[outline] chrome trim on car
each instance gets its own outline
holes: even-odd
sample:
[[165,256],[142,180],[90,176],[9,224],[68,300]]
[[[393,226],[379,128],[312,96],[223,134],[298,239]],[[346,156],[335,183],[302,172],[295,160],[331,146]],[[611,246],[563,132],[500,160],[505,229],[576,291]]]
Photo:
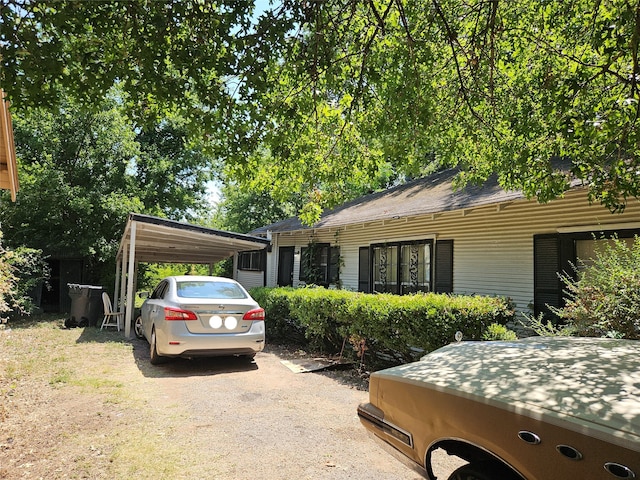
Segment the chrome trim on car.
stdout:
[[358,416],[363,420],[367,421],[378,429],[383,433],[403,443],[413,449],[413,439],[411,433],[406,431],[384,419],[384,413],[379,409],[368,403],[359,405],[357,409]]
[[191,309],[195,313],[199,315],[211,315],[215,314],[236,315],[244,315],[246,312],[246,310],[234,310],[222,311],[225,309],[219,309],[201,310],[196,307],[187,306],[190,311]]
[[556,445],[556,450],[562,455],[567,458],[575,461],[582,460],[583,456],[576,448],[569,445],[561,445]]
[[394,446],[370,430],[365,430],[367,435],[382,449],[405,466],[421,475],[423,477],[435,480],[433,477],[429,477],[427,470],[421,465],[408,457]]
[[518,437],[525,442],[531,445],[537,445],[541,443],[541,438],[536,434],[532,432],[523,430],[523,431],[518,432]]
[[635,473],[629,468],[621,464],[613,462],[608,462],[604,464],[604,469],[609,473],[617,478],[624,479],[632,479],[636,478]]

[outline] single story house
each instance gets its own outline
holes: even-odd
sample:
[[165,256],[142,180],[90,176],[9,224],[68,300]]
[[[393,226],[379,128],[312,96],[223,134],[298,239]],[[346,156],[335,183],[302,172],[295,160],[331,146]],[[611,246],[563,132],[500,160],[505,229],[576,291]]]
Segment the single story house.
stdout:
[[250,234],[270,239],[271,245],[266,249],[243,252],[235,256],[234,276],[246,286],[296,286],[313,283],[365,292],[389,292],[400,294],[422,291],[502,296],[511,298],[518,311],[530,313],[544,311],[547,305],[561,306],[564,287],[556,274],[562,271],[572,272],[578,258],[592,259],[595,246],[605,235],[631,239],[640,233],[640,202],[636,199],[630,200],[623,213],[611,213],[601,205],[588,203],[587,190],[576,182],[563,198],[544,204],[526,198],[521,192],[503,190],[494,179],[481,185],[454,191],[452,184],[456,171],[452,169],[359,198],[324,213],[313,227],[304,225],[295,217],[255,230]]

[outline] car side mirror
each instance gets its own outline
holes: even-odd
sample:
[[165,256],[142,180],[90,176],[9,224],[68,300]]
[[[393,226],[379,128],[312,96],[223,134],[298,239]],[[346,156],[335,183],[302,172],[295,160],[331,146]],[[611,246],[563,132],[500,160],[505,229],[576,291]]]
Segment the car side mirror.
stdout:
[[138,297],[145,299],[150,297],[150,292],[146,291],[140,291],[142,292],[138,292]]

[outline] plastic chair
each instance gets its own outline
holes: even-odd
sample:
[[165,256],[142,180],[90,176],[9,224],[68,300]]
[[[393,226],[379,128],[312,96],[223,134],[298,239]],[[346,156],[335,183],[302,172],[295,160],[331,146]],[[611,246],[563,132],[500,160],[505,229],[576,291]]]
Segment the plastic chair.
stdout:
[[120,319],[124,317],[124,312],[114,312],[113,310],[111,301],[109,296],[106,292],[102,292],[102,297],[104,309],[104,316],[102,324],[100,330],[106,327],[112,326],[117,327],[117,330],[120,331]]

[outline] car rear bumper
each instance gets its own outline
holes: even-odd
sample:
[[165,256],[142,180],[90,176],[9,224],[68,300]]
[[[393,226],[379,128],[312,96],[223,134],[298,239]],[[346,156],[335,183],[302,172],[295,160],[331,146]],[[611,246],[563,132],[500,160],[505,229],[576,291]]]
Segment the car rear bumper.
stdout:
[[176,355],[165,355],[168,356],[193,357],[204,357],[242,355],[251,355],[251,357],[263,349],[258,350],[251,348],[230,348],[232,349],[198,350],[186,350]]
[[174,330],[168,335],[163,335],[159,330],[157,336],[157,350],[159,355],[171,357],[219,356],[232,355],[253,355],[263,350],[265,345],[264,325],[258,325],[245,333],[211,334],[197,334],[189,333],[185,328],[181,328],[178,332]]

